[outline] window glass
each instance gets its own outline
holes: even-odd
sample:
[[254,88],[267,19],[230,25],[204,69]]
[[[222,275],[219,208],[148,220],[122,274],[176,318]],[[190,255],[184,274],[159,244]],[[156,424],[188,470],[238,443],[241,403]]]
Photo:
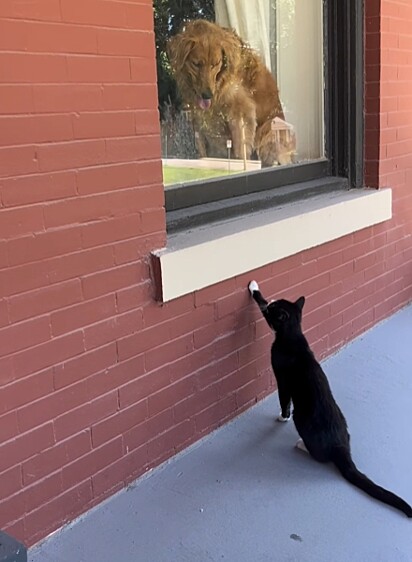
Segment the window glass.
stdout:
[[323,61],[323,0],[154,0],[159,106],[164,180],[165,186],[208,178],[225,177],[233,174],[317,160],[324,156]]

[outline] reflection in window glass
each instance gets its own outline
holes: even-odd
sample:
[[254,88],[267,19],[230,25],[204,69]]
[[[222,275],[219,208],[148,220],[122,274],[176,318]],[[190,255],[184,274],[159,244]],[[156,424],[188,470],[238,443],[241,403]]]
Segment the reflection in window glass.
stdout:
[[322,0],[170,0],[154,0],[158,85],[164,180],[167,185],[301,162],[316,160],[324,156],[323,115],[323,27]]

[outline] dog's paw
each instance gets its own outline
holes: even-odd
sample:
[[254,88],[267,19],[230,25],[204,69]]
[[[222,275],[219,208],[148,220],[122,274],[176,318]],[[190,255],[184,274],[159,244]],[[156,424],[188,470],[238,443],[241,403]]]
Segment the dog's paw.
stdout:
[[280,422],[284,423],[290,421],[291,417],[291,416],[284,418],[282,415],[282,413],[280,413],[277,418],[276,418],[278,422]]
[[259,287],[258,283],[254,280],[253,280],[249,283],[248,287],[251,295],[253,295],[254,290],[255,291],[259,291]]

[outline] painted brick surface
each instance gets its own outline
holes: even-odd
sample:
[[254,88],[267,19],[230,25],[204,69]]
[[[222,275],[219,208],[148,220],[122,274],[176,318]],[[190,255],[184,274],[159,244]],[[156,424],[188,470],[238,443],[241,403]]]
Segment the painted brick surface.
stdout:
[[394,219],[161,306],[155,301],[149,252],[166,244],[158,121],[151,1],[110,0],[43,0],[20,2],[0,1],[0,517],[0,527],[31,545],[254,403],[274,388],[269,366],[270,334],[245,288],[253,276],[268,296],[307,297],[304,325],[312,345],[321,358],[405,304],[412,297],[412,197],[410,190],[412,179],[412,6],[399,0],[367,1],[366,38],[366,184],[372,187],[392,186],[394,195]]

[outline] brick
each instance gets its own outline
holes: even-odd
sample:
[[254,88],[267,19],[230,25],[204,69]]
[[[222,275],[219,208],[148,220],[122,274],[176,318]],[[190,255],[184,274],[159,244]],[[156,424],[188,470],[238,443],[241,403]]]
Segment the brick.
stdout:
[[8,178],[2,181],[2,186],[0,190],[3,203],[5,207],[24,205],[72,197],[76,195],[76,177],[74,172],[59,172],[48,174],[38,174],[26,176]]
[[[9,258],[7,250],[7,243],[3,241],[1,242],[0,243],[0,269],[9,266]],[[0,315],[0,317],[4,314],[8,317],[7,306],[3,311],[3,306],[0,305],[1,310]],[[6,301],[0,301],[0,303],[4,303]],[[0,325],[1,325],[2,320],[0,318]]]
[[[233,315],[232,315],[214,322],[212,321],[203,326],[200,327],[194,331],[194,346],[196,349],[200,349],[209,345],[214,341],[230,333],[234,333],[237,323],[237,318]],[[255,311],[257,316],[258,311]]]
[[55,419],[53,423],[57,442],[63,440],[79,432],[89,428],[100,420],[105,418],[117,411],[118,403],[117,392],[113,391],[90,402],[72,410]]
[[47,342],[17,353],[13,356],[14,369],[17,377],[22,377],[54,365],[76,355],[81,354],[84,350],[83,336],[81,332],[73,332],[70,334],[56,338]]
[[77,141],[48,144],[38,146],[37,151],[37,155],[40,171],[46,172],[94,165],[105,162],[105,144],[104,140],[77,140]]
[[251,304],[250,300],[250,296],[247,291],[243,290],[243,291],[236,292],[228,296],[221,299],[217,300],[216,305],[216,312],[219,319],[234,313],[238,314],[240,309],[247,307]]
[[120,410],[114,415],[92,426],[92,439],[93,447],[98,447],[104,443],[110,441],[114,438],[122,435],[133,427],[139,424],[145,420],[148,414],[148,407],[146,401],[142,401],[125,409]]
[[0,82],[7,83],[15,83],[19,84],[24,83],[43,83],[66,82],[68,78],[67,64],[64,56],[48,54],[18,53],[8,53],[2,52],[0,55],[0,65],[1,69]]
[[43,450],[48,448],[54,444],[53,424],[49,423],[15,438],[0,445],[0,471],[3,471],[28,459]]
[[153,370],[161,366],[176,360],[184,356],[193,351],[193,338],[192,334],[188,334],[177,339],[170,341],[147,352],[145,358],[146,369],[149,371]]
[[32,22],[26,27],[27,39],[27,49],[32,52],[63,53],[70,54],[74,53],[79,54],[84,54],[97,53],[97,31],[91,27],[63,24],[55,25],[51,25],[40,22],[36,23]]
[[50,232],[44,232],[34,235],[26,236],[13,239],[8,244],[9,263],[13,266],[41,260],[75,251],[80,249],[82,245],[81,235],[79,231],[74,229],[65,229],[60,231]]
[[160,154],[160,141],[158,135],[154,135],[150,136],[138,137],[137,136],[121,138],[109,138],[106,143],[107,160],[109,162],[139,161],[158,158]]
[[57,257],[45,262],[48,268],[48,277],[51,283],[58,283],[72,279],[71,283],[78,283],[74,278],[86,276],[97,272],[106,270],[113,266],[113,253],[111,247],[107,246],[88,250],[84,250],[59,257]]
[[100,321],[107,318],[115,315],[116,309],[115,295],[111,295],[107,295],[97,299],[80,303],[57,311],[51,314],[51,323],[53,335],[59,335],[73,331],[80,328]]
[[171,452],[174,452],[179,449],[190,440],[192,440],[195,434],[195,424],[193,420],[186,421],[174,427],[153,439],[148,444],[148,459],[150,463],[169,456]]
[[199,436],[209,432],[223,424],[223,422],[233,416],[237,408],[236,399],[235,395],[227,396],[215,404],[196,415],[195,420],[196,430]]
[[59,21],[61,17],[59,0],[32,0],[29,2],[14,2],[11,0],[5,0],[0,7],[0,16],[15,18],[19,18],[31,20]]
[[157,93],[155,84],[148,85],[132,84],[105,84],[102,90],[103,108],[106,110],[120,110],[124,109],[145,110],[156,110],[157,104]]
[[53,367],[54,387],[56,390],[70,385],[80,380],[86,379],[90,376],[96,373],[107,369],[117,363],[117,357],[116,342],[110,344],[83,354],[79,356],[69,359]]
[[[131,405],[138,402],[159,391],[171,384],[172,380],[170,369],[167,365],[162,367],[148,374],[138,373],[132,379],[122,386],[119,387],[119,402],[121,408],[126,408]],[[126,362],[127,363],[137,360],[134,358]]]
[[0,84],[0,115],[27,113],[33,112],[34,108],[33,89],[31,85],[6,85]]
[[0,117],[0,146],[3,146],[36,143],[68,140],[73,138],[73,134],[70,116],[66,115],[51,115],[26,116],[8,116]]
[[230,294],[235,291],[236,287],[235,280],[233,279],[229,279],[216,285],[195,292],[195,307],[199,307],[205,304],[209,304],[211,302],[215,302],[218,298],[222,298]]
[[0,387],[0,414],[13,410],[51,393],[53,390],[53,379],[51,369],[49,369],[22,379],[16,380],[4,386]]
[[122,439],[119,437],[101,447],[92,450],[88,452],[82,457],[64,467],[62,471],[62,481],[65,490],[93,476],[98,471],[117,460],[121,457],[123,452]]
[[[146,235],[124,241],[119,241],[119,243],[114,245],[114,251],[115,263],[121,265],[145,258],[155,249],[163,248],[166,243],[166,232],[164,231],[159,233],[148,235]],[[155,293],[155,289],[153,285],[153,290],[151,294],[153,297]]]
[[206,409],[218,401],[219,397],[219,389],[217,384],[191,395],[187,394],[180,402],[175,404],[171,403],[173,407],[173,411],[175,423],[179,423],[191,419],[204,409]]
[[[9,112],[14,112],[13,109],[27,112],[22,108],[31,107],[31,112],[34,108],[37,113],[45,112],[49,113],[76,111],[95,111],[103,109],[103,98],[101,86],[92,84],[35,84],[29,92],[24,89],[16,91],[17,97],[14,103],[8,101]],[[0,84],[0,101],[2,100],[2,87]]]
[[62,526],[66,522],[74,519],[76,516],[85,511],[92,501],[93,494],[90,480],[76,486],[60,495],[53,498],[48,503],[44,503],[37,509],[26,515],[25,520],[25,530],[26,542],[30,545],[35,543],[46,534],[48,534]]
[[123,312],[142,307],[142,305],[148,302],[152,296],[152,285],[149,280],[142,283],[121,289],[116,292],[116,296],[117,308],[119,312]]
[[30,320],[9,326],[0,330],[0,356],[7,355],[21,350],[47,341],[51,338],[50,325],[49,319],[46,317],[41,317],[39,318],[31,318]]
[[19,432],[17,419],[17,415],[16,411],[12,411],[4,415],[0,416],[0,443],[7,441],[12,438],[16,437]]
[[123,437],[125,450],[127,454],[132,451],[140,448],[152,439],[168,430],[168,429],[174,425],[174,418],[172,409],[164,411],[157,415],[150,418],[126,431]]
[[134,134],[134,116],[133,112],[94,112],[92,113],[79,113],[72,116],[74,135],[75,139],[82,139],[105,138],[127,136]]
[[134,162],[127,162],[123,163],[110,165],[103,165],[96,167],[92,167],[79,170],[77,176],[77,182],[79,194],[84,195],[96,193],[100,193],[117,189],[128,188],[136,186],[142,183],[140,179],[141,174],[140,170],[144,163],[139,164]]
[[[139,110],[135,112],[135,131],[137,135],[160,134],[160,126],[157,112],[152,110]],[[162,181],[162,168],[160,160],[157,160],[153,162],[149,161],[145,162],[147,168],[155,168],[155,172],[151,176],[149,183],[153,182],[157,183]]]
[[20,516],[38,507],[55,495],[57,495],[62,492],[62,480],[60,474],[53,474],[42,481],[22,490],[11,497],[0,503],[0,524],[6,520],[15,520]]
[[[97,32],[98,52],[103,55],[130,56],[140,57],[141,64],[147,62],[152,67],[154,67],[155,52],[154,47],[154,39],[153,34],[149,35],[146,31],[105,29],[101,28]],[[151,83],[155,82],[155,75],[151,75],[147,81]]]
[[101,83],[124,83],[130,82],[131,78],[129,59],[125,57],[91,56],[75,56],[67,55],[68,78],[69,82]]
[[103,2],[96,0],[89,0],[87,5],[82,6],[75,4],[70,0],[61,0],[61,12],[64,21],[92,25],[102,27],[127,27],[126,14],[125,7],[115,0],[110,0]]
[[67,464],[83,456],[91,450],[91,445],[90,432],[85,431],[72,437],[41,452],[22,464],[22,472],[23,482],[26,486],[60,469]]
[[73,409],[89,401],[90,398],[88,386],[86,380],[60,390],[52,391],[39,399],[30,401],[28,404],[20,408],[17,412],[19,428],[22,433],[49,421],[64,413]]
[[170,340],[172,336],[171,327],[167,324],[163,324],[147,328],[136,333],[122,338],[118,342],[118,348],[119,360],[121,361],[140,354],[147,351],[155,349],[166,341]]
[[82,238],[84,246],[88,248],[99,245],[133,237],[142,233],[142,225],[141,214],[137,213],[125,217],[103,220],[82,227]]
[[226,396],[238,390],[258,378],[256,365],[257,364],[253,363],[242,367],[236,372],[229,375],[225,377],[219,382],[218,387],[219,396],[222,397]]
[[[2,492],[2,498],[7,498],[12,495],[19,491],[22,487],[22,472],[20,466],[15,466],[0,475],[0,485]],[[9,514],[8,514],[0,518],[4,520],[9,520],[8,518]],[[1,501],[0,503],[0,514],[1,512]]]
[[163,205],[164,199],[163,188],[160,186],[153,186],[148,188],[142,187],[135,189],[127,189],[121,190],[108,194],[79,197],[73,200],[69,200],[62,202],[51,203],[45,207],[44,212],[46,228],[51,228],[104,219],[122,216],[123,217],[132,213],[136,213],[150,206],[154,207]]
[[[147,448],[144,444],[143,446],[126,454],[118,460],[92,476],[93,490],[95,498],[99,498],[106,497],[107,493],[112,493],[132,481],[144,472],[148,463]],[[119,482],[121,483],[119,487]]]
[[16,379],[16,375],[13,360],[13,356],[10,355],[0,358],[0,362],[1,384],[4,385],[14,381]]
[[124,408],[124,404],[120,399],[120,388],[124,387],[130,381],[139,379],[144,374],[144,356],[142,355],[120,363],[115,364],[102,371],[99,372],[87,379],[86,383],[88,387],[88,392],[91,399],[114,390],[118,391],[118,399],[120,408]]
[[192,376],[189,376],[148,397],[148,403],[149,415],[153,416],[169,408],[174,406],[179,402],[194,394],[196,391],[196,377]]
[[9,303],[10,318],[12,322],[16,322],[37,315],[52,311],[65,306],[80,302],[82,298],[81,284],[79,280],[72,280],[32,291],[19,295],[10,298]]
[[82,279],[82,286],[84,298],[89,299],[104,295],[144,280],[148,277],[148,269],[146,264],[140,262],[136,264],[129,264],[87,276]]
[[36,150],[34,146],[30,146],[8,147],[0,147],[0,179],[4,177],[8,177],[16,175],[34,173],[38,171],[39,167]]
[[128,3],[124,6],[126,13],[126,22],[127,26],[136,29],[143,29],[152,34],[154,25],[153,10],[151,2],[147,2],[134,3]]
[[138,332],[141,328],[143,322],[141,310],[133,310],[128,312],[106,319],[84,329],[84,335],[85,349],[88,350],[97,347],[126,336],[132,333]]
[[201,369],[196,373],[198,388],[201,390],[209,386],[229,374],[236,372],[239,367],[239,356],[237,350],[229,355],[218,360]]
[[0,238],[9,239],[18,236],[24,235],[33,232],[41,232],[44,228],[44,221],[41,207],[31,207],[29,208],[23,208],[6,210],[2,209],[2,220],[0,226]]
[[154,63],[155,57],[155,47],[153,39],[146,36],[146,56],[142,53],[135,52],[139,57],[131,57],[131,74],[133,82],[151,84],[156,81],[156,67]]

